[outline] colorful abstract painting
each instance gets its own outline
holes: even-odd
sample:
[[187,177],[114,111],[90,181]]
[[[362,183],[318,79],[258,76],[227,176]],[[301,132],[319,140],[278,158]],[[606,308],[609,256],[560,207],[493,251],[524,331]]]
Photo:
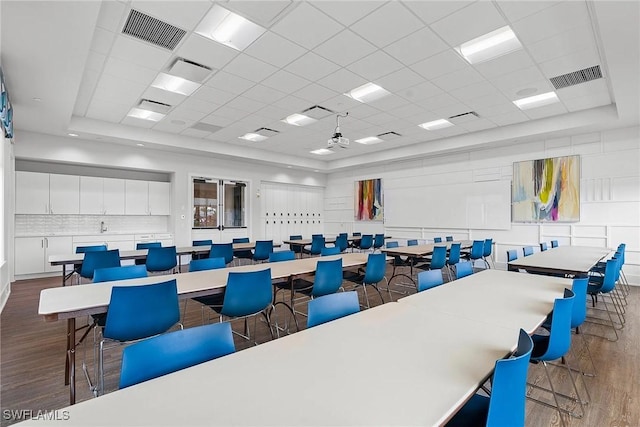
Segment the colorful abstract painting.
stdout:
[[363,221],[383,221],[382,179],[371,179],[371,180],[356,181],[355,195],[356,215],[356,220]]
[[513,172],[512,207],[512,221],[517,222],[575,222],[580,220],[580,156],[567,156],[514,163]]

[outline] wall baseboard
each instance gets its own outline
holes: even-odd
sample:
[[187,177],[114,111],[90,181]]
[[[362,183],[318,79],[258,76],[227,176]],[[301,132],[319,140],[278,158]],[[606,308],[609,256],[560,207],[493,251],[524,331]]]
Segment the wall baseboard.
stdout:
[[11,292],[11,283],[9,279],[8,263],[4,260],[0,266],[0,311],[1,313],[5,306]]

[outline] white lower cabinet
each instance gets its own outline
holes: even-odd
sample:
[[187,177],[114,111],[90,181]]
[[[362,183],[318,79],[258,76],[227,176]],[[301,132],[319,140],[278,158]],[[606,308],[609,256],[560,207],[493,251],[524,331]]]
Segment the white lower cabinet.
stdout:
[[36,274],[40,273],[61,271],[62,266],[51,266],[48,261],[49,256],[54,255],[68,254],[72,252],[72,237],[66,236],[40,237],[15,237],[14,271],[14,275]]

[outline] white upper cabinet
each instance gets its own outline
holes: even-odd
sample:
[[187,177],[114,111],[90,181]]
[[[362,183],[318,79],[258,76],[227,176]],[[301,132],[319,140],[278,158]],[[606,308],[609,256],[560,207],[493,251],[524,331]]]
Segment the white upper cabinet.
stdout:
[[16,190],[15,199],[15,214],[49,214],[49,174],[17,171],[15,178],[15,186]]
[[80,179],[80,214],[109,215],[125,215],[125,184],[123,179],[104,178],[94,177],[86,177],[82,176]]
[[104,214],[109,215],[125,215],[125,179],[105,178],[103,180],[103,202]]
[[49,196],[50,214],[79,214],[80,197],[79,194],[80,189],[79,176],[69,175],[50,174],[49,179],[49,184],[50,192]]
[[149,182],[148,192],[149,214],[152,215],[171,215],[171,184],[167,182]]
[[125,213],[128,215],[149,215],[148,206],[148,181],[129,180],[125,180]]

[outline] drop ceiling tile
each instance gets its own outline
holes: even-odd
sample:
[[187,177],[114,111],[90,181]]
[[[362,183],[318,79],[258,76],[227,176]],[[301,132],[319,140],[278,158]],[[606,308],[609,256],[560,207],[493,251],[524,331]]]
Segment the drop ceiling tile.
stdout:
[[188,136],[198,138],[203,138],[211,134],[211,132],[208,132],[195,129],[191,128],[188,128],[183,131],[179,133],[186,136]]
[[174,124],[170,122],[167,122],[163,120],[154,125],[153,129],[160,132],[167,132],[177,134],[183,131],[192,124],[185,122],[181,125]]
[[383,47],[412,33],[425,25],[399,2],[388,2],[356,23],[350,26],[350,29],[372,43],[379,47]]
[[334,97],[339,94],[331,90],[317,84],[313,83],[293,93],[293,95],[299,98],[309,101],[313,105],[317,104],[321,105],[323,101]]
[[260,84],[258,84],[249,89],[242,94],[242,96],[258,101],[268,104],[276,101],[286,96],[286,94],[282,92],[276,90]]
[[515,88],[523,88],[527,87],[527,84],[543,80],[545,80],[545,78],[536,66],[526,68],[524,69],[515,71],[490,80],[491,83],[501,90],[505,90]]
[[265,103],[250,99],[243,96],[239,96],[229,102],[225,105],[227,106],[251,113],[258,111],[266,105]]
[[420,0],[416,1],[404,1],[403,3],[408,7],[426,23],[430,24],[439,20],[473,3],[475,1],[429,1]]
[[411,65],[450,48],[434,33],[429,28],[425,27],[385,47],[384,51],[388,53],[406,65]]
[[474,64],[473,67],[487,79],[492,79],[511,72],[532,67],[535,65],[531,58],[525,50],[519,50],[514,52],[501,56],[492,60],[486,61],[478,64]]
[[558,1],[545,1],[541,0],[531,1],[498,0],[497,3],[499,8],[505,15],[509,21],[514,22],[526,17],[558,3]]
[[178,2],[139,0],[135,0],[131,2],[131,6],[135,9],[178,27],[187,31],[192,30],[199,23],[202,18],[208,11],[211,5],[207,2],[197,1],[186,1],[182,0]]
[[567,112],[567,110],[561,102],[548,105],[523,111],[531,120],[547,117],[554,116],[563,114]]
[[307,3],[299,2],[294,10],[288,14],[272,27],[271,30],[287,38],[308,49],[312,49],[341,31],[344,27],[333,19]]
[[85,68],[87,70],[101,73],[103,69],[104,65],[106,61],[106,56],[93,51],[89,51]]
[[222,105],[232,100],[236,95],[219,89],[204,85],[205,86],[200,87],[197,91],[193,93],[192,97],[198,99],[212,103],[218,105]]
[[574,52],[568,55],[547,61],[540,64],[540,68],[546,77],[550,78],[597,65],[601,65],[602,63],[599,56],[594,47],[587,47],[589,48]]
[[235,57],[238,55],[238,51],[194,33],[191,33],[178,48],[176,52],[178,56],[186,59],[209,67],[213,69],[221,69]]
[[172,92],[167,91],[153,87],[148,87],[144,93],[142,94],[141,98],[147,99],[163,103],[174,106],[179,104],[187,98],[184,95]]
[[521,42],[526,45],[563,33],[573,28],[588,24],[590,20],[585,1],[563,1],[553,6],[546,8],[539,12],[513,23],[512,27]]
[[374,80],[373,82],[390,91],[403,95],[398,92],[421,83],[425,81],[424,78],[408,68],[402,68],[402,69],[386,75],[385,76]]
[[418,100],[414,103],[428,110],[432,111],[438,108],[445,107],[461,103],[457,99],[447,93],[442,93],[422,100]]
[[199,120],[207,124],[218,126],[223,128],[229,126],[236,120],[225,117],[218,115],[212,113],[208,115]]
[[379,50],[353,63],[346,68],[370,81],[371,81],[403,68],[402,64],[394,59],[390,56],[382,51]]
[[362,104],[349,109],[349,115],[357,119],[361,120],[380,113],[380,110],[370,106],[366,104]]
[[[344,95],[339,95],[335,97],[330,99],[323,102],[322,106],[331,110],[337,113],[351,112],[352,110],[357,108],[361,106],[368,106],[374,108],[378,111],[380,111],[379,109],[367,104],[364,104],[357,101]],[[355,118],[360,118],[360,116],[355,116]]]
[[507,25],[507,23],[496,8],[492,2],[484,1],[480,1],[467,6],[436,22],[430,25],[432,30],[451,46],[457,46],[463,43]]
[[[394,115],[385,112],[381,112],[372,116],[371,116],[364,120],[364,121],[377,126],[385,125],[390,123],[394,123],[398,121],[398,117]],[[378,132],[372,135],[376,135],[383,132]]]
[[362,18],[384,4],[384,1],[326,1],[322,1],[314,2],[313,5],[337,21],[346,26],[349,26]]
[[434,131],[429,131],[443,138],[451,137],[454,136],[466,133],[468,133],[469,132],[465,129],[459,126],[452,126],[452,127],[441,129]]
[[495,115],[517,110],[517,107],[503,94],[498,92],[493,94],[483,96],[467,100],[463,102],[471,107],[481,115]]
[[486,119],[479,119],[459,124],[459,126],[470,132],[483,130],[493,128],[497,126],[496,124]]
[[408,100],[413,102],[423,100],[434,96],[443,93],[443,90],[436,86],[432,82],[425,81],[417,85],[410,87],[398,92],[398,96],[399,94]]
[[609,96],[609,92],[606,81],[606,80],[602,78],[564,88],[557,90],[556,92],[559,98],[564,102],[571,99],[579,97],[597,96],[601,97],[603,95]]
[[228,64],[224,67],[223,71],[224,71],[255,82],[260,82],[277,71],[277,68],[264,62],[242,53],[237,56]]
[[529,45],[528,49],[531,53],[532,57],[538,62],[543,62],[558,58],[563,56],[572,54],[574,52],[583,50],[595,45],[593,31],[590,25],[583,25],[552,37],[549,37]]
[[314,52],[333,62],[342,66],[346,66],[371,53],[376,50],[375,46],[349,30],[345,30],[323,43],[314,50]]
[[264,85],[283,92],[289,94],[294,92],[304,87],[310,83],[309,81],[286,71],[280,70],[270,76],[261,82]]
[[485,81],[481,75],[471,67],[467,67],[436,78],[432,79],[432,83],[445,91],[450,91],[476,83]]
[[464,102],[473,99],[486,96],[502,96],[499,92],[493,85],[486,81],[482,81],[475,83],[456,89],[450,91],[451,95]]
[[166,65],[171,57],[171,52],[154,46],[148,43],[139,41],[124,35],[119,35],[114,42],[110,55],[141,66],[154,69],[161,69]]
[[200,99],[193,97],[187,97],[174,111],[178,110],[182,108],[187,109],[194,110],[198,112],[207,114],[210,113],[221,106],[223,103],[216,103],[210,102]]
[[311,81],[316,81],[339,69],[341,67],[312,52],[308,52],[287,66],[286,70]]
[[[507,98],[511,100],[516,100],[528,96],[533,96],[533,95],[546,93],[555,90],[553,86],[549,80],[545,79],[535,82],[530,82],[517,86],[505,89],[500,89],[502,93],[504,93]],[[520,90],[525,90],[528,92],[524,94]]]
[[385,111],[393,109],[407,105],[410,102],[401,97],[394,94],[389,95],[374,101],[367,103],[374,107]]
[[90,103],[96,86],[100,77],[100,72],[86,69],[84,73],[76,99],[73,111],[73,115],[79,116],[81,117],[85,115]]
[[235,94],[239,94],[244,92],[255,85],[255,82],[224,71],[219,71],[209,79],[204,85]]
[[267,63],[279,68],[283,67],[303,55],[307,50],[276,34],[268,30],[257,40],[248,47],[244,52]]
[[367,83],[367,80],[346,69],[343,68],[319,80],[318,83],[328,88],[340,93],[344,93],[349,91],[366,83]]
[[432,112],[438,116],[444,118],[450,118],[448,117],[466,113],[472,110],[465,104],[457,103],[449,106],[432,109]]
[[[273,106],[278,107],[286,111],[285,115],[278,119],[283,119],[288,116],[292,114],[300,112],[310,106],[308,101],[299,98],[294,96],[289,95],[277,101],[272,104]],[[262,115],[269,117],[269,116],[262,112],[265,110],[261,110]]]
[[172,119],[193,122],[199,121],[208,114],[205,112],[199,111],[192,109],[188,108],[183,105],[179,105],[172,110],[167,116],[168,119]]
[[121,28],[121,25],[125,19],[127,7],[123,4],[118,2],[102,2],[96,25],[98,27],[114,33],[119,32]]
[[93,37],[91,47],[91,51],[104,55],[108,55],[116,37],[115,33],[105,30],[101,28],[96,28]]
[[122,79],[129,80],[146,85],[150,85],[156,77],[157,71],[128,62],[115,57],[110,57],[106,62],[103,73]]
[[397,122],[397,118],[403,118],[415,116],[421,114],[425,114],[429,112],[424,108],[415,104],[408,104],[403,106],[395,108],[391,110],[388,110],[388,113],[394,116]]
[[121,121],[121,124],[129,126],[132,126],[149,129],[153,127],[157,122],[141,119],[140,119],[127,116]]
[[564,101],[564,103],[567,109],[572,112],[611,104],[611,99],[608,92],[598,92],[590,94],[586,96],[577,97],[568,99]]
[[412,65],[410,68],[427,79],[433,79],[446,74],[468,67],[467,63],[454,51],[450,49],[442,52],[419,62]]
[[124,118],[130,109],[132,105],[97,99],[94,98],[90,103],[86,115],[87,118],[95,119],[109,122],[118,123]]
[[269,118],[273,120],[280,120],[284,118],[293,113],[292,111],[276,106],[272,105],[268,105],[257,112],[260,115]]
[[230,119],[239,120],[247,116],[249,114],[245,111],[244,111],[224,105],[213,112],[215,115]]
[[146,88],[146,85],[122,79],[109,75],[103,74],[99,80],[95,90],[93,98],[114,103],[132,105],[136,103]]
[[231,0],[227,2],[225,6],[234,11],[239,13],[249,19],[262,26],[267,26],[273,22],[278,16],[290,6],[293,2],[289,0],[272,0],[266,1],[260,0],[256,1],[238,0]]

